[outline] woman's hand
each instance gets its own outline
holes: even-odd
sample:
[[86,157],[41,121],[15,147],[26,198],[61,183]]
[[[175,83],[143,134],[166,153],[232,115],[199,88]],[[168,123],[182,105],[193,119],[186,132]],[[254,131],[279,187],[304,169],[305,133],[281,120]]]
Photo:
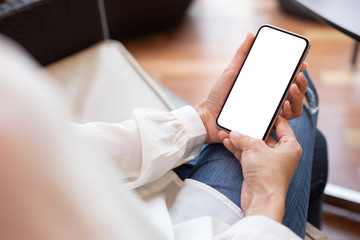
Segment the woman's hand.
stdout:
[[246,215],[265,215],[281,223],[284,214],[285,200],[287,191],[293,174],[296,169],[298,161],[301,155],[302,150],[287,120],[280,116],[276,121],[274,125],[279,142],[277,142],[270,136],[266,142],[259,139],[255,139],[248,136],[244,136],[236,132],[231,132],[230,138],[224,138],[224,145],[239,159],[242,166],[244,179],[241,198],[241,205]]
[[223,141],[218,135],[219,129],[216,124],[216,119],[234,82],[239,71],[246,57],[253,42],[255,37],[253,33],[248,33],[248,34],[245,40],[237,51],[229,66],[225,69],[223,73],[217,81],[210,92],[207,98],[200,104],[194,107],[198,112],[207,131],[206,143],[219,143]]
[[[207,131],[206,143],[213,143],[217,142],[220,143],[228,134],[222,131],[220,131],[216,125],[216,119],[234,82],[239,71],[247,55],[255,37],[253,33],[249,33],[244,41],[238,50],[229,66],[228,66],[215,84],[207,98],[200,104],[195,107],[201,118]],[[292,85],[291,85],[287,99],[284,103],[282,109],[282,113],[281,115],[287,119],[290,119],[301,116],[303,108],[303,101],[307,85],[307,81],[302,72],[306,69],[307,64],[303,64],[301,71]]]

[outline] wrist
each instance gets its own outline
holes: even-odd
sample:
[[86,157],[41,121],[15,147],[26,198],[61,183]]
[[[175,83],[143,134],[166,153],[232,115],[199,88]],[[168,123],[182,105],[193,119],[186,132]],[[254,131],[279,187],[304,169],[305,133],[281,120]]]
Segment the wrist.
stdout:
[[202,103],[196,106],[194,106],[194,108],[197,112],[198,113],[203,124],[206,130],[206,138],[205,143],[209,143],[209,132],[207,123],[206,118],[206,111],[204,105],[204,103]]
[[250,204],[245,213],[247,217],[248,216],[257,215],[262,215],[270,218],[280,223],[282,222],[284,216],[285,210],[285,199],[286,193],[285,195],[281,194],[280,195],[276,194],[267,195],[261,194],[263,195],[254,195]]

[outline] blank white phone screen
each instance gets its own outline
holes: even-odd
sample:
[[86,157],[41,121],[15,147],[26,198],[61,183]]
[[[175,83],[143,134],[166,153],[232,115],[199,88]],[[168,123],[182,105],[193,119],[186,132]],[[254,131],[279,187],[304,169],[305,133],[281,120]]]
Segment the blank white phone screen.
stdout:
[[243,134],[256,138],[262,139],[268,128],[280,102],[294,73],[297,69],[299,63],[308,45],[305,39],[267,27],[262,27],[258,34],[256,39],[229,95],[217,120],[218,125],[229,130],[235,130]]

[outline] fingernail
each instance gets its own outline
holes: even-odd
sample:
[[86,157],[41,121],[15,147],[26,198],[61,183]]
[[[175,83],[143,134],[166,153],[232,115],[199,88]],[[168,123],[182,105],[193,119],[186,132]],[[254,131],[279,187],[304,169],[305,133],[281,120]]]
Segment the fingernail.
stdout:
[[234,139],[242,135],[238,132],[236,131],[231,131],[230,136],[230,138],[234,138]]

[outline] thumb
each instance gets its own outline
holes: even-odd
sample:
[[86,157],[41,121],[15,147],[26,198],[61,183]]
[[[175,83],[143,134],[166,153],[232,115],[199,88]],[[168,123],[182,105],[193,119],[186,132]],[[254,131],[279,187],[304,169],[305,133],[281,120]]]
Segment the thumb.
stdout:
[[249,137],[250,136],[243,135],[236,131],[232,131],[230,134],[230,140],[233,146],[238,149],[244,151],[251,149],[259,145],[259,143],[262,140]]

